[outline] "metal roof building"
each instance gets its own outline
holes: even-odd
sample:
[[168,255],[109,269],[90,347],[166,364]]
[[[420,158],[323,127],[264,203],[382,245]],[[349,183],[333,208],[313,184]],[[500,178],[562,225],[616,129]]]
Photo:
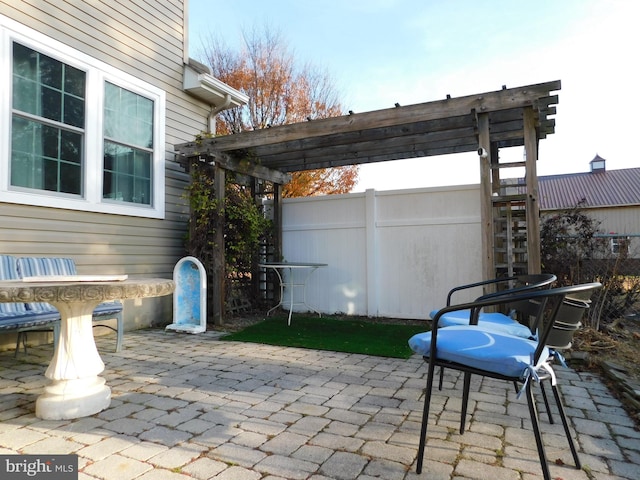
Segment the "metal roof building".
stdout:
[[545,176],[538,176],[540,210],[557,210],[575,207],[580,201],[583,208],[594,208],[640,206],[640,168],[633,168],[607,171],[605,167],[605,160],[597,155],[591,162],[591,172]]

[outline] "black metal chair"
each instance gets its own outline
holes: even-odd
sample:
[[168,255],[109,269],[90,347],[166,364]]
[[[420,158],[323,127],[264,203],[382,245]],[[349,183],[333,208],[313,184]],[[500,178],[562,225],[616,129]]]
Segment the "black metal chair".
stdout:
[[[495,291],[481,295],[478,299],[490,298],[497,295],[505,295],[516,294],[528,291],[547,289],[558,279],[554,274],[528,274],[515,276],[497,278],[458,286],[453,288],[448,292],[446,306],[450,306],[454,295],[459,292],[476,288],[491,289]],[[526,302],[522,303],[515,302],[502,307],[502,312],[490,312],[480,311],[476,323],[484,327],[525,338],[535,338],[535,333],[532,329],[528,315]],[[438,321],[433,323],[433,327],[437,326],[439,328],[458,325],[468,325],[470,321],[470,310],[456,310],[440,316]],[[470,377],[466,374],[464,393],[465,401],[468,396]],[[444,369],[441,367],[439,377],[439,388],[441,391],[443,383]],[[467,411],[465,402],[461,423],[460,432],[464,431],[464,415]],[[439,310],[433,310],[430,315],[432,319]]]
[[[434,315],[434,325],[438,324],[439,317],[448,313],[463,310],[470,310],[470,325],[435,328],[431,331],[413,336],[408,343],[415,352],[420,353],[428,364],[428,370],[422,423],[417,461],[417,474],[422,471],[431,399],[436,366],[462,371],[466,375],[476,375],[508,381],[521,386],[521,391],[526,397],[541,466],[545,480],[551,480],[547,459],[539,426],[538,413],[532,389],[532,383],[548,376],[554,378],[549,359],[552,353],[546,344],[566,296],[595,289],[597,284],[587,284],[552,289],[527,291],[516,294],[496,295],[473,302],[445,307]],[[525,302],[532,306],[532,326],[538,333],[537,341],[494,331],[476,324],[481,310],[488,307],[501,307],[514,302]],[[557,395],[557,406],[577,468],[580,464],[569,429],[562,403]],[[554,395],[557,390],[554,384]]]
[[[561,351],[570,348],[573,335],[581,326],[581,320],[590,305],[590,298],[595,290],[601,288],[601,283],[590,283],[592,288],[572,293],[574,298],[568,297],[563,300],[546,342],[550,352],[548,363],[553,363],[558,360],[564,365],[564,360]],[[509,306],[513,316],[525,330],[526,335],[514,328],[505,329],[503,322],[486,321],[479,325],[490,330],[537,340],[538,336],[537,327],[531,319],[535,319],[539,307],[538,302],[529,300],[513,301]],[[555,386],[555,377],[548,372],[542,371],[540,375],[540,387],[549,422],[555,424],[543,380],[552,380],[553,393],[557,404],[561,401],[558,390]],[[459,433],[464,433],[470,391],[471,373],[464,372],[463,393]],[[572,444],[570,444],[574,460],[579,465],[579,459]],[[515,292],[528,290],[503,290],[501,295],[510,295]],[[442,390],[443,378],[443,368],[440,372],[439,389]],[[564,424],[565,434],[569,436],[568,425]],[[480,299],[489,298],[497,294],[490,294]],[[519,388],[518,384],[514,383],[517,392]],[[483,317],[483,312],[479,312],[479,318]]]

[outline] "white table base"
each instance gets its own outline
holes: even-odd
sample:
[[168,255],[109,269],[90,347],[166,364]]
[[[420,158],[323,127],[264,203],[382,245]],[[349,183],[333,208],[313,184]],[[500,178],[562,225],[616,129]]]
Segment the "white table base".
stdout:
[[45,388],[45,392],[36,399],[36,416],[41,419],[52,420],[73,419],[91,415],[101,412],[110,406],[111,398],[111,390],[105,383],[104,377],[98,377],[91,379],[56,381]]
[[[44,393],[36,400],[36,416],[43,419],[55,420],[79,418],[97,413],[107,408],[111,400],[111,390],[105,383],[105,379],[99,376],[105,367],[97,350],[92,330],[92,312],[99,302],[91,303],[78,302],[66,303],[52,303],[59,311],[62,317],[59,341],[52,360],[44,375],[51,380],[51,384],[44,388]],[[72,335],[74,339],[72,349],[70,339]]]

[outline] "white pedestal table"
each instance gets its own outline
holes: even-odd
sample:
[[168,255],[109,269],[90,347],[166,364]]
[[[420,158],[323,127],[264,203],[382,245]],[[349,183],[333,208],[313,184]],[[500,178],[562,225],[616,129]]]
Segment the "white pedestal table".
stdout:
[[23,281],[0,281],[0,302],[48,302],[59,310],[61,317],[60,337],[52,359],[44,375],[52,381],[36,401],[36,416],[43,419],[55,420],[85,417],[102,411],[110,405],[111,391],[100,374],[104,369],[104,364],[97,350],[92,329],[92,312],[97,305],[106,301],[155,297],[172,294],[175,282],[167,279],[141,279],[111,280],[107,275],[101,281],[99,276],[76,276],[57,279],[43,277],[27,279]]

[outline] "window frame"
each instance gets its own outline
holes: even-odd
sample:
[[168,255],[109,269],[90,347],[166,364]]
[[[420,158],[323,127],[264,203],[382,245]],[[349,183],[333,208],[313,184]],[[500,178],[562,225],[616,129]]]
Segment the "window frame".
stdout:
[[[122,215],[164,219],[165,215],[165,121],[166,95],[165,91],[32,29],[0,15],[0,69],[0,88],[9,94],[0,97],[0,157],[7,160],[0,160],[0,202]],[[83,177],[80,196],[41,190],[15,187],[10,184],[12,103],[12,69],[13,62],[12,49],[13,41],[86,72],[86,90],[84,136]],[[103,198],[104,144],[104,94],[106,81],[110,83],[152,100],[154,109],[153,115],[152,200],[150,205],[138,204]]]
[[628,255],[629,249],[629,237],[622,235],[612,235],[610,238],[610,247],[612,255],[620,256],[624,256]]

